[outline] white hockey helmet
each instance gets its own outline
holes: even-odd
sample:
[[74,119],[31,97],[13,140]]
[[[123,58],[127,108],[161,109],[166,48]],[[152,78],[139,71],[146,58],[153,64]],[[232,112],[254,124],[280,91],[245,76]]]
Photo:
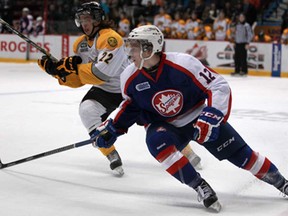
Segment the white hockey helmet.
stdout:
[[134,29],[129,33],[128,40],[138,40],[140,43],[144,52],[150,49],[151,51],[152,49],[152,55],[155,53],[161,52],[163,47],[164,41],[164,36],[162,32],[154,25],[144,25]]

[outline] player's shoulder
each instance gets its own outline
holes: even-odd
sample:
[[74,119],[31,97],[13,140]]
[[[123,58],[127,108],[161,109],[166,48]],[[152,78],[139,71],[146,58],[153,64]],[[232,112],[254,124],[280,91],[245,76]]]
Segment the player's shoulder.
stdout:
[[122,37],[114,30],[110,28],[106,28],[108,29],[101,29],[99,32],[99,36],[97,40],[97,45],[96,45],[98,50],[108,49],[109,50],[113,50],[118,48],[122,46],[124,42]]
[[176,52],[166,52],[165,55],[166,55],[166,59],[169,61],[171,61],[175,63],[182,63],[189,62],[197,60],[196,58],[191,55],[186,53]]
[[74,53],[78,53],[78,51],[77,51],[80,45],[83,41],[87,41],[86,35],[82,34],[84,35],[82,35],[77,38],[76,39],[73,44],[73,49]]
[[177,65],[183,68],[185,68],[189,70],[193,70],[193,68],[197,67],[201,67],[202,65],[202,64],[198,59],[191,55],[186,53],[176,52],[167,52],[166,55],[166,60],[173,63],[175,65]]
[[126,83],[126,81],[132,77],[134,73],[138,71],[138,68],[134,65],[136,64],[132,63],[128,65],[121,74],[121,78],[122,82]]

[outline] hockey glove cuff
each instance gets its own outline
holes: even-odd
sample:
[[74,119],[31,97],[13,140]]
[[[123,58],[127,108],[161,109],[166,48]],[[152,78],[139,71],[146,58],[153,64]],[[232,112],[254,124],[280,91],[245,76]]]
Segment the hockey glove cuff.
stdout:
[[109,119],[105,121],[95,130],[95,132],[90,135],[91,137],[92,143],[94,147],[104,148],[108,148],[112,146],[115,142],[116,141],[118,136],[122,135],[123,133],[118,132],[116,128],[113,125],[112,119]]
[[195,127],[194,136],[194,140],[201,144],[207,142],[209,142],[217,140],[220,132],[220,125],[224,118],[224,116],[222,112],[215,108],[211,107],[205,107],[199,116],[197,121],[194,126]]

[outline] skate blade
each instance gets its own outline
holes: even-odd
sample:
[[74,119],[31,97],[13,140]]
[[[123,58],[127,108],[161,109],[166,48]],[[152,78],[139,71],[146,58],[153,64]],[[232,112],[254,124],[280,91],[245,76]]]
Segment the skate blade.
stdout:
[[222,207],[219,201],[214,202],[212,205],[210,205],[208,209],[214,212],[218,212],[216,213],[220,212]]
[[124,175],[124,171],[122,167],[123,166],[118,166],[120,167],[117,167],[113,170],[112,171],[115,176],[120,177]]

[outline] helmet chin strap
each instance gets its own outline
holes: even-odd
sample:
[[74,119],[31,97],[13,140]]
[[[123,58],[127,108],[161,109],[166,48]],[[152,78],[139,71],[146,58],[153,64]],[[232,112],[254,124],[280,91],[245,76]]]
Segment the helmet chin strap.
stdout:
[[145,60],[149,60],[154,54],[154,52],[152,52],[150,56],[145,58],[143,56],[143,51],[142,48],[140,52],[141,62],[139,68],[138,67],[139,70],[142,69],[143,65]]
[[94,26],[93,24],[93,28],[90,35],[86,35],[91,39],[92,37],[93,39],[96,34],[98,30],[97,29],[94,33],[95,28],[98,28],[98,26]]

